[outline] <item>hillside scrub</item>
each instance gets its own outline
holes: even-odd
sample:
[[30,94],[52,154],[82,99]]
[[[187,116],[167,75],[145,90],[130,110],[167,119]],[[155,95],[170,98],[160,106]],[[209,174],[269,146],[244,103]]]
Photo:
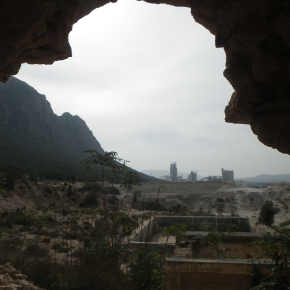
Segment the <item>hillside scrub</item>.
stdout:
[[[0,211],[0,224],[4,225],[0,231],[0,264],[8,261],[17,268],[22,270],[38,287],[55,290],[74,290],[81,289],[88,290],[97,288],[102,289],[139,290],[164,289],[164,253],[151,253],[148,245],[141,249],[142,253],[130,248],[129,239],[139,225],[139,216],[130,217],[130,212],[118,212],[118,206],[122,204],[123,198],[117,199],[120,192],[119,188],[112,186],[103,188],[98,182],[86,182],[83,187],[78,181],[74,184],[65,182],[51,181],[39,182],[27,180],[18,180],[15,186],[15,191],[27,196],[35,197],[37,192],[35,200],[44,202],[33,208],[19,208]],[[123,185],[123,191],[129,192],[134,182],[139,182],[136,173],[127,172]],[[141,269],[145,276],[141,279],[137,269]],[[76,198],[76,204],[72,205],[71,197]],[[83,209],[74,208],[79,204],[83,204]],[[51,192],[47,192],[46,188],[50,188]],[[141,255],[145,259],[140,259]]]
[[[50,205],[50,211],[56,210],[57,221],[51,222],[51,215],[24,209],[2,211],[1,216],[5,218],[9,217],[13,226],[18,226],[14,223],[23,224],[23,220],[28,220],[32,230],[35,234],[35,238],[29,240],[22,234],[15,232],[11,232],[9,228],[3,229],[5,233],[0,240],[0,264],[8,261],[17,268],[22,270],[38,286],[45,289],[68,290],[76,290],[80,287],[85,290],[94,289],[98,284],[98,289],[142,290],[151,289],[163,289],[164,281],[164,254],[152,253],[143,248],[141,252],[133,252],[128,248],[127,239],[139,224],[136,220],[125,213],[102,210],[98,213],[102,216],[91,223],[85,218],[95,212],[90,211],[79,214],[77,220],[72,210],[67,210],[72,214],[62,221],[61,210],[54,205]],[[62,236],[62,241],[56,241],[50,237],[51,227]],[[140,272],[145,275],[141,280]],[[126,270],[122,267],[125,262]],[[20,215],[22,219],[18,220]]]

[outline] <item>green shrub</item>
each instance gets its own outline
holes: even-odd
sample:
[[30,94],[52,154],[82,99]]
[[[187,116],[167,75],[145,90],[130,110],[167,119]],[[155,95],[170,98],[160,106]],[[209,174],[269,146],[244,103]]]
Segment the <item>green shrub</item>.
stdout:
[[71,231],[69,232],[65,232],[62,237],[64,239],[69,240],[73,240],[78,238],[79,236],[79,234],[75,231]]
[[0,218],[0,227],[9,228],[7,229],[12,229],[13,227],[13,223],[11,218],[10,217],[6,217],[4,218]]
[[18,225],[27,226],[29,227],[34,225],[36,221],[36,217],[34,215],[30,214],[25,214],[24,212],[20,211],[14,211],[16,212],[11,212],[10,216],[12,220],[13,223]]
[[77,203],[78,202],[78,198],[77,197],[73,195],[74,196],[70,196],[69,199],[70,200],[74,203]]
[[43,215],[43,220],[49,223],[54,223],[54,221],[55,221],[53,216],[49,215],[45,215],[44,217]]
[[171,206],[169,209],[170,212],[179,213],[183,211],[184,210],[186,210],[186,206],[185,208],[181,208],[183,207],[179,204],[178,204],[174,206]]
[[[154,201],[141,201],[140,204],[140,208],[144,210],[166,210],[166,209],[157,199]],[[137,206],[138,208],[138,205]],[[179,211],[179,208],[178,209]],[[180,209],[181,211],[181,208]]]
[[120,189],[116,187],[112,186],[113,187],[106,187],[107,192],[112,194],[119,195],[120,195]]
[[85,197],[83,201],[82,201],[80,205],[81,207],[85,207],[89,206],[98,207],[99,205],[99,203],[97,199],[97,195],[96,192],[89,192]]
[[50,243],[51,242],[51,238],[49,237],[44,237],[42,240],[43,243]]
[[102,190],[102,185],[100,183],[94,182],[86,182],[84,186],[81,188],[79,190],[84,192],[93,190],[100,191]]
[[52,245],[52,249],[59,253],[68,253],[70,249],[67,243],[63,241],[61,242],[57,242]]
[[78,222],[77,218],[73,218],[70,220],[71,224],[76,224],[77,226]]
[[[273,290],[283,290],[289,289],[289,282],[290,272],[289,268],[290,260],[290,239],[289,232],[290,220],[283,221],[285,222],[280,223],[274,227],[270,226],[267,228],[273,232],[273,233],[268,232],[262,235],[261,239],[259,239],[249,244],[248,246],[253,247],[259,249],[259,256],[254,259],[258,262],[257,267],[261,264],[265,263],[265,259],[271,261],[271,265],[272,269],[268,271],[268,275],[264,277],[260,271],[256,269],[252,272],[252,288],[249,290]],[[268,203],[268,207],[271,208],[270,203]],[[273,220],[269,220],[270,223]],[[285,278],[288,277],[287,281]]]
[[49,194],[53,193],[53,190],[50,188],[52,187],[46,186],[42,188],[44,189],[44,191]]
[[116,197],[112,196],[110,196],[107,200],[108,203],[114,205],[112,204],[117,204],[118,200]]
[[92,228],[92,224],[88,221],[86,221],[82,223],[84,229],[86,230],[90,230]]
[[67,191],[67,197],[69,197],[77,195],[77,192],[75,191]]
[[67,196],[70,196],[72,192],[72,185],[69,185],[68,189],[67,190]]
[[54,238],[58,238],[59,236],[60,235],[58,230],[53,230],[55,231],[50,231],[49,234],[50,237]]
[[30,256],[39,257],[37,258],[42,258],[48,256],[49,252],[49,249],[46,247],[40,246],[40,245],[35,243],[28,246],[25,250],[26,254],[28,254]]
[[265,202],[261,208],[258,220],[259,222],[267,225],[272,225],[274,221],[274,216],[277,212],[277,209],[274,208],[273,203],[273,202],[269,200]]
[[137,204],[137,193],[134,193],[132,202],[135,204],[136,202]]
[[137,251],[137,257],[128,265],[129,271],[129,275],[130,279],[138,290],[145,290],[150,289],[159,290],[164,289],[164,283],[165,285],[164,276],[165,274],[164,265],[162,262],[165,256],[160,256],[161,254],[157,252],[143,251]]
[[27,232],[31,231],[31,227],[25,226],[21,226],[19,229],[19,231],[23,232]]
[[14,190],[15,182],[15,178],[13,174],[11,173],[9,173],[6,178],[6,187],[12,190],[13,188]]

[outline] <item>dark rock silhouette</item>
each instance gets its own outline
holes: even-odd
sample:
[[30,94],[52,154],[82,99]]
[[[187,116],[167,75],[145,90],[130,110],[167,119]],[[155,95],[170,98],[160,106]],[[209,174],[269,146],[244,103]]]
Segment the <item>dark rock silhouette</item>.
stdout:
[[12,76],[6,84],[0,84],[0,131],[2,137],[0,143],[0,164],[14,163],[28,166],[30,164],[39,164],[43,163],[43,167],[50,166],[58,161],[68,163],[74,163],[79,164],[80,160],[84,159],[83,150],[94,149],[101,153],[105,152],[104,151],[83,120],[77,116],[73,116],[69,113],[65,113],[61,116],[57,116],[53,111],[45,96],[40,94],[33,88],[24,82],[17,79]]
[[[289,97],[290,85],[290,6],[288,0],[228,0],[224,1],[216,0],[145,0],[150,3],[166,4],[191,8],[191,13],[195,20],[209,30],[215,37],[215,44],[217,48],[224,48],[226,55],[226,67],[224,74],[233,87],[234,92],[228,105],[225,110],[225,122],[250,125],[253,132],[261,142],[284,153],[290,154],[290,101]],[[67,34],[72,30],[72,25],[95,9],[115,0],[100,0],[24,1],[16,0],[1,2],[0,35],[0,79],[3,83],[12,75],[17,74],[22,63],[37,64],[51,64],[55,61],[65,59],[72,56]]]

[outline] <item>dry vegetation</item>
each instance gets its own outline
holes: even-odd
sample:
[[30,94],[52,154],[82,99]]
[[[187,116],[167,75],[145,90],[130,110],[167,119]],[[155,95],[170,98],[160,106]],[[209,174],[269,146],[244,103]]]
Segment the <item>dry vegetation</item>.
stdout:
[[[2,187],[0,194],[0,264],[10,263],[25,274],[41,288],[62,290],[85,289],[106,289],[162,289],[164,283],[163,268],[164,253],[153,253],[145,248],[137,251],[130,249],[128,238],[139,223],[148,218],[148,213],[142,212],[138,215],[134,214],[124,203],[123,195],[127,194],[118,187],[113,187],[107,183],[104,189],[99,182],[90,183],[51,181],[32,181],[24,179],[16,181],[13,191]],[[147,277],[147,281],[140,277],[140,271]]]

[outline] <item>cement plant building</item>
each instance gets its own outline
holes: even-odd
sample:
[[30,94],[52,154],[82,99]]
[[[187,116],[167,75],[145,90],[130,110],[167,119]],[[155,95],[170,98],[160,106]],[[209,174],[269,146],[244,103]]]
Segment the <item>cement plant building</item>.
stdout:
[[172,181],[177,181],[178,177],[177,179],[177,166],[175,161],[174,163],[172,162],[170,166],[170,177]]
[[197,182],[197,172],[191,171],[191,172],[188,176],[186,181],[189,182]]
[[234,182],[234,171],[230,170],[226,170],[222,168],[222,181],[227,181]]

